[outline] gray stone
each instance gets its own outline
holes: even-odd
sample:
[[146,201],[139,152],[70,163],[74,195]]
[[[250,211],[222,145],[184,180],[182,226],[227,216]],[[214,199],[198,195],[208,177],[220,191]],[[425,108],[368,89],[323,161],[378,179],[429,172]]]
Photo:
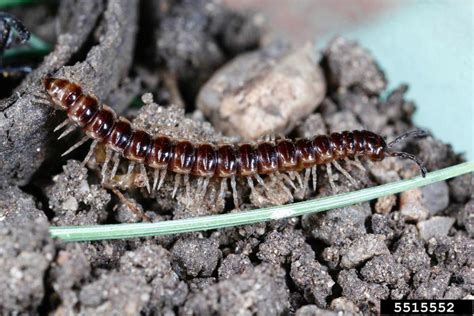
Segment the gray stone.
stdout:
[[280,53],[277,57],[266,54],[265,50],[241,55],[215,73],[200,91],[197,102],[199,108],[211,121],[218,130],[230,135],[239,135],[246,139],[256,139],[264,135],[274,133],[284,133],[293,129],[299,121],[315,110],[325,96],[325,83],[322,71],[319,67],[315,50],[309,44],[286,55]]
[[448,233],[455,221],[455,219],[450,217],[439,216],[435,216],[425,221],[419,222],[417,225],[421,239],[428,240],[433,237],[440,237],[447,236]]

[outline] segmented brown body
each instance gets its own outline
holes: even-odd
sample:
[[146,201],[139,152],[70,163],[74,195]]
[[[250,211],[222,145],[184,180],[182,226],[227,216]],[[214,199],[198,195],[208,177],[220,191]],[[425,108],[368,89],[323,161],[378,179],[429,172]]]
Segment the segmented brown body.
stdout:
[[[114,151],[114,165],[110,177],[114,177],[121,156],[129,161],[127,179],[136,164],[140,164],[141,174],[145,176],[147,189],[151,192],[148,180],[146,166],[154,170],[154,178],[153,189],[161,186],[168,171],[175,173],[175,194],[181,175],[184,175],[187,192],[189,188],[189,174],[205,181],[199,182],[198,187],[202,186],[205,193],[210,178],[220,178],[221,188],[219,196],[223,197],[228,178],[230,177],[235,206],[239,207],[236,188],[236,177],[246,178],[249,187],[254,190],[253,178],[262,186],[266,186],[260,175],[265,175],[285,181],[295,188],[292,179],[297,178],[304,191],[311,173],[313,177],[313,187],[316,188],[316,165],[326,165],[330,185],[335,190],[332,178],[331,164],[335,166],[354,185],[358,184],[336,161],[348,158],[366,157],[374,161],[381,160],[387,155],[415,161],[419,166],[424,177],[426,170],[421,161],[411,154],[389,150],[392,146],[410,136],[421,136],[425,132],[418,130],[408,132],[398,137],[387,145],[381,136],[367,130],[350,131],[294,140],[288,139],[280,139],[274,142],[263,141],[258,143],[224,144],[216,145],[208,143],[194,144],[187,140],[176,140],[163,135],[154,136],[140,129],[133,129],[130,122],[122,117],[118,117],[111,108],[101,104],[94,96],[83,94],[80,86],[67,80],[48,77],[44,79],[44,87],[54,105],[67,112],[68,118],[58,129],[68,124],[73,123],[59,138],[79,127],[88,135],[69,149],[64,155],[75,149],[91,137],[94,141],[84,162],[89,159],[96,144],[101,142],[107,149],[107,155],[102,168],[102,176],[104,181],[110,156]],[[304,182],[298,173],[305,169]]]
[[311,139],[305,138],[294,141],[287,139],[277,140],[275,144],[271,142],[263,142],[256,144],[247,143],[235,145],[227,144],[215,146],[209,143],[193,144],[186,140],[174,140],[164,136],[153,136],[142,130],[133,130],[129,121],[123,118],[118,118],[109,107],[100,105],[97,99],[91,96],[82,94],[82,90],[78,85],[62,79],[47,78],[44,82],[46,90],[57,106],[67,111],[69,118],[79,126],[92,138],[104,143],[113,150],[122,154],[125,159],[141,163],[156,169],[167,169],[175,173],[206,177],[251,176],[257,174],[270,174],[279,171],[297,171],[317,165],[324,164],[342,158],[360,156],[366,156],[373,160],[383,160],[386,144],[382,137],[366,130],[334,133],[328,136],[318,136]]

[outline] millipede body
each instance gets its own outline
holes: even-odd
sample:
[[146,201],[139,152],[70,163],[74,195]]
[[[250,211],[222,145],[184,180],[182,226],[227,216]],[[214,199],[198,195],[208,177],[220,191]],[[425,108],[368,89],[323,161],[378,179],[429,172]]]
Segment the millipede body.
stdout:
[[285,174],[295,175],[306,169],[305,182],[309,179],[309,171],[313,171],[314,183],[316,176],[315,166],[335,164],[336,168],[342,172],[336,160],[349,158],[366,157],[373,161],[383,160],[385,156],[395,156],[413,160],[420,166],[423,176],[426,172],[421,162],[414,156],[408,153],[391,151],[389,147],[407,137],[422,132],[416,131],[402,135],[387,145],[382,137],[370,131],[350,131],[294,140],[288,139],[279,139],[275,141],[263,141],[255,143],[228,144],[194,143],[187,140],[177,140],[164,135],[152,135],[140,129],[134,129],[129,121],[122,117],[118,117],[110,107],[101,104],[94,96],[85,94],[79,85],[63,79],[48,77],[43,80],[46,91],[55,107],[66,111],[68,119],[56,129],[71,125],[60,138],[79,126],[88,135],[66,152],[68,153],[90,138],[94,141],[86,160],[90,158],[93,147],[102,142],[106,148],[106,160],[101,176],[106,177],[107,166],[114,152],[114,165],[110,177],[115,175],[120,157],[130,161],[128,176],[136,165],[140,165],[141,171],[146,176],[146,167],[154,171],[153,190],[160,187],[167,172],[185,176],[185,181],[189,181],[189,176],[205,178],[204,186],[212,178],[219,178],[223,181],[230,177],[236,205],[235,177],[245,177],[253,189],[253,179],[262,184],[260,174],[281,177],[286,180],[291,181]]

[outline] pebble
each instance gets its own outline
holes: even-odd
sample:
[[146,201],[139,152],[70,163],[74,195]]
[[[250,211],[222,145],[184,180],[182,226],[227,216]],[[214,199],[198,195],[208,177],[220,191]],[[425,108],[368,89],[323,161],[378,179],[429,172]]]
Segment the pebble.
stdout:
[[440,237],[447,236],[450,229],[456,220],[452,217],[436,216],[425,221],[419,222],[417,225],[421,238],[427,241],[428,240],[433,237]]
[[396,204],[397,200],[396,196],[394,195],[387,195],[389,196],[385,196],[378,198],[375,204],[375,209],[376,213],[383,214],[388,214]]
[[341,37],[337,37],[330,42],[325,54],[329,70],[330,83],[340,88],[348,88],[354,86],[361,87],[367,94],[379,94],[386,88],[386,80],[383,73],[371,55],[356,42]]
[[422,202],[426,207],[431,215],[434,215],[447,208],[449,204],[449,187],[445,181],[439,181],[427,186],[421,187],[422,195]]
[[228,135],[239,135],[246,139],[257,139],[263,135],[283,133],[290,131],[304,118],[314,111],[319,105],[325,96],[326,86],[323,73],[318,64],[316,52],[312,46],[308,44],[285,55],[275,57],[266,55],[265,50],[241,55],[216,72],[212,78],[205,84],[198,95],[197,106],[210,120],[217,129]]
[[423,194],[421,189],[417,188],[411,190],[405,191],[400,194],[400,211],[402,215],[406,217],[407,220],[414,221],[420,221],[425,219],[428,217],[429,213],[428,209],[424,206],[423,202]]
[[367,260],[375,256],[390,253],[385,243],[385,236],[381,235],[367,234],[355,240],[344,252],[342,256],[340,265],[344,268],[349,269],[357,266]]

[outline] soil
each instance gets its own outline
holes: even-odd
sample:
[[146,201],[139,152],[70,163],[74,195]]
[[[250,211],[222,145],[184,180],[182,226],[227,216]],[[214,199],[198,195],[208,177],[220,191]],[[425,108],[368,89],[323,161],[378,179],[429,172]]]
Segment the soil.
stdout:
[[[57,141],[52,129],[65,115],[37,102],[42,77],[49,73],[76,81],[124,116],[132,118],[135,127],[194,141],[237,141],[245,137],[259,138],[266,133],[265,122],[273,123],[277,132],[297,137],[365,127],[390,139],[412,128],[415,104],[405,98],[406,84],[387,92],[387,78],[369,51],[356,42],[338,37],[320,53],[308,46],[292,48],[282,41],[262,44],[262,22],[258,14],[232,11],[215,1],[143,1],[140,5],[128,0],[60,1],[59,8],[42,5],[11,9],[32,32],[56,44],[53,50],[0,104],[0,313],[127,315],[152,314],[327,315],[376,313],[381,299],[412,299],[473,298],[474,203],[472,174],[373,201],[313,215],[208,232],[125,240],[68,243],[50,239],[48,226],[159,221],[235,211],[227,201],[212,202],[219,188],[211,185],[208,192],[210,198],[187,203],[184,190],[179,190],[176,199],[170,198],[174,182],[169,178],[158,195],[149,197],[142,185],[119,194],[100,185],[100,149],[87,168],[80,166],[87,147],[64,159],[59,156],[80,134]],[[388,159],[377,163],[364,162],[367,173],[347,165],[346,169],[365,187],[418,176],[419,169],[409,161]],[[454,153],[449,145],[432,136],[407,142],[400,148],[418,155],[431,171],[464,161],[461,155]],[[304,199],[311,199],[333,194],[322,167],[317,192],[288,194],[276,185],[271,196],[250,196],[243,186],[239,188],[244,209]],[[345,178],[335,173],[336,187],[342,192],[356,189]],[[222,119],[238,127],[259,123],[250,135],[218,122]],[[256,102],[237,102],[241,96],[255,97]],[[314,54],[310,59],[293,57],[301,52]],[[196,183],[193,179],[191,196],[196,197]],[[275,110],[291,114],[277,117]],[[237,71],[252,68],[251,75]],[[31,17],[44,17],[30,24]],[[249,117],[247,113],[258,113],[258,117]]]

